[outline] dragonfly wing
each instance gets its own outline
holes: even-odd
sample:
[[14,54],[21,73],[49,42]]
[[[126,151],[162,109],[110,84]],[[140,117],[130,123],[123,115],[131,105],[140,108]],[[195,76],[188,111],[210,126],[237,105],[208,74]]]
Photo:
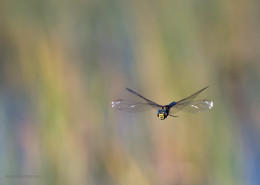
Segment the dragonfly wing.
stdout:
[[172,108],[171,106],[170,113],[170,114],[174,114],[179,111],[183,109],[187,106],[191,105],[191,103],[193,100],[194,99],[203,91],[207,88],[208,88],[208,86],[204,88],[195,93],[188,97],[181,100],[177,102],[176,103]]
[[131,112],[136,113],[146,111],[153,109],[158,109],[158,108],[157,104],[147,103],[149,102],[137,102],[125,100],[119,99],[114,101],[111,104],[114,109],[127,112]]
[[169,112],[170,114],[174,114],[182,110],[187,106],[190,105],[190,102],[181,102],[179,103],[177,105],[177,103],[171,108]]
[[192,113],[199,113],[206,110],[211,109],[213,106],[213,101],[209,100],[197,100],[193,101],[188,105],[183,108],[182,111]]
[[125,89],[132,93],[138,96],[143,99],[149,103],[157,106],[159,107],[162,105],[159,105],[156,103],[144,97],[138,93],[132,90],[132,89],[127,88]]

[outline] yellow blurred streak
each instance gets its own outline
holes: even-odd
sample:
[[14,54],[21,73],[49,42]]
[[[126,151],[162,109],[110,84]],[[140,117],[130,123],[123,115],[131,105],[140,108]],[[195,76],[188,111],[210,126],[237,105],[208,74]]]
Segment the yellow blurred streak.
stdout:
[[126,185],[134,185],[132,184],[139,185],[147,185],[152,184],[148,178],[146,174],[144,174],[138,165],[135,159],[134,159],[125,151],[120,147],[120,143],[118,143],[115,141],[111,147],[111,150],[107,152],[106,156],[104,160],[106,168],[115,181],[119,184]]
[[[145,4],[142,0],[135,10],[136,15],[140,18],[137,19],[137,25],[135,28],[138,33],[139,46],[136,50],[137,60],[137,72],[138,74],[144,89],[152,86],[153,90],[149,89],[153,94],[154,96],[160,94],[160,91],[164,90],[167,83],[165,83],[167,80],[165,75],[164,70],[166,64],[167,58],[161,36],[157,17],[152,13],[152,9],[150,4]],[[161,101],[164,101],[163,96]]]

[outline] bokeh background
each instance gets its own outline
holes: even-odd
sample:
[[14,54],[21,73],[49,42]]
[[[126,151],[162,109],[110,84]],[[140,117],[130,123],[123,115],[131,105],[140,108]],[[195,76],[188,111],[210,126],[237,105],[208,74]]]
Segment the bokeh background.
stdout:
[[[164,0],[135,0],[131,1],[107,0],[47,0],[1,0],[0,6],[0,184],[7,185],[11,184],[88,185],[260,185],[260,179],[260,61],[260,3],[256,0],[207,0]],[[172,101],[182,99],[206,86],[211,86],[199,96],[213,100],[215,105],[212,110],[198,114],[179,113],[177,118],[170,117],[163,121],[158,119],[155,111],[133,114],[115,111],[111,107],[111,102],[117,98],[136,100],[139,99],[125,90],[125,86],[131,88],[150,99],[161,104],[167,104]]]

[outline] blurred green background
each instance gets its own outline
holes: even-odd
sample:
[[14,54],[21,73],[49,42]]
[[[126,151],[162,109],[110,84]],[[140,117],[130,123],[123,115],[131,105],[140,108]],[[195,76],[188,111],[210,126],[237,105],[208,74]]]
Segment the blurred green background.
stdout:
[[[23,184],[84,185],[256,185],[260,185],[260,84],[260,17],[259,0],[216,0],[175,0],[171,1],[147,0],[132,1],[106,0],[62,0],[1,0],[0,6],[0,184],[6,185]],[[158,103],[165,104],[184,98],[206,86],[211,85],[200,97],[214,100],[214,109],[197,115],[180,113],[178,118],[168,118],[164,121],[157,119],[155,111],[132,114],[116,111],[111,108],[111,102],[117,98],[136,100],[139,99],[124,89],[128,87]]]

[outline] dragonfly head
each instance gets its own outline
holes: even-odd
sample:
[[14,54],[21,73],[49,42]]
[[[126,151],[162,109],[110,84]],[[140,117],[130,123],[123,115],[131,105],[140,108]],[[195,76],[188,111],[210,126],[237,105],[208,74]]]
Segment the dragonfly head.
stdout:
[[168,115],[168,109],[165,107],[161,107],[157,112],[157,116],[162,120],[164,120]]

